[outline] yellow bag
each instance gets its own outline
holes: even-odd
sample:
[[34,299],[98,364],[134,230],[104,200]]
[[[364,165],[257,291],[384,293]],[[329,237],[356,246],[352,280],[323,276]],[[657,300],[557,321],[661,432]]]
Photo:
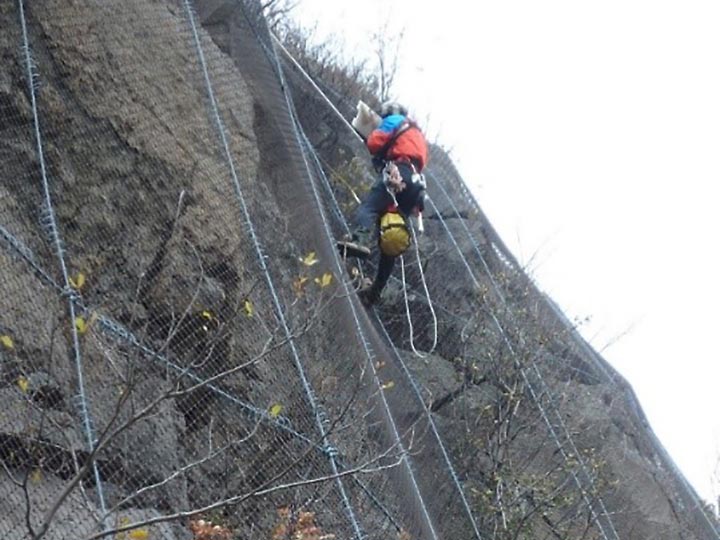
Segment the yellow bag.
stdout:
[[406,251],[410,245],[411,241],[410,233],[404,218],[399,213],[393,212],[386,212],[380,219],[380,232],[379,243],[380,249],[384,255],[392,257],[397,257]]

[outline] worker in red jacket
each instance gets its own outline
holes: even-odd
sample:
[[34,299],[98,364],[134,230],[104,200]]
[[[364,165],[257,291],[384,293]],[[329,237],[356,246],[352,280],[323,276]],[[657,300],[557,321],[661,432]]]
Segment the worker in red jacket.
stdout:
[[[416,123],[408,118],[406,108],[396,102],[387,102],[381,105],[379,126],[369,134],[366,143],[377,171],[381,173],[381,177],[360,205],[355,216],[355,228],[350,238],[339,241],[338,245],[344,254],[366,259],[371,253],[371,240],[375,237],[380,218],[388,211],[399,213],[403,220],[424,210],[425,182],[422,172],[428,162],[428,149],[426,139]],[[381,238],[381,255],[376,278],[370,287],[362,291],[363,298],[370,303],[374,303],[390,277],[398,250],[384,250]]]

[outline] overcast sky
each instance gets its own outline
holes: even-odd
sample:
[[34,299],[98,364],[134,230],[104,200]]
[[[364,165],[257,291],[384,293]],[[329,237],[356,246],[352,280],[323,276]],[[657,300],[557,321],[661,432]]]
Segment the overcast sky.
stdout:
[[302,0],[294,15],[306,25],[317,25],[319,35],[338,34],[357,57],[371,53],[369,35],[389,20],[391,28],[405,31],[395,94],[449,147],[463,175],[496,228],[521,262],[528,264],[538,284],[558,302],[570,318],[589,319],[580,330],[632,384],[655,431],[686,476],[705,500],[715,501],[720,493],[717,465],[720,454],[720,416],[718,412],[720,308],[719,202],[720,164],[720,2],[687,0],[529,1],[495,2],[383,0]]

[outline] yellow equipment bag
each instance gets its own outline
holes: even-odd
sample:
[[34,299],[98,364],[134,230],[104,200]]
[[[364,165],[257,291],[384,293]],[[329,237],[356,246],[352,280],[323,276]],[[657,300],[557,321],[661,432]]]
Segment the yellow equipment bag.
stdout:
[[406,251],[410,245],[411,241],[410,232],[403,216],[395,212],[386,212],[380,219],[380,232],[379,243],[380,249],[384,255],[392,257],[397,257]]

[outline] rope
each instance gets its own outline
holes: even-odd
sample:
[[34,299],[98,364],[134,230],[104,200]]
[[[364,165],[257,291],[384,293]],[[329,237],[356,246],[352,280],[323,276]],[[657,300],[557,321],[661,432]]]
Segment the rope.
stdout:
[[[428,175],[442,192],[450,204],[452,209],[465,231],[475,251],[485,270],[487,276],[494,288],[499,290],[497,283],[475,239],[472,235],[466,223],[466,220],[462,218],[458,209],[454,202],[445,188],[442,181],[435,175],[428,171]],[[501,296],[500,299],[506,309],[507,307],[504,297]],[[441,219],[440,213],[433,202],[433,207],[440,218]]]
[[54,278],[37,263],[33,253],[24,243],[13,235],[6,229],[0,225],[0,240],[2,240],[8,250],[14,252],[16,256],[25,261],[30,267],[35,275],[46,284],[62,293],[64,292],[64,288],[57,283]]
[[[591,360],[595,366],[612,386],[619,388],[618,382],[608,369],[595,350],[590,347],[574,326],[552,300],[542,293],[542,299],[555,315],[571,333],[574,341]],[[671,467],[695,505],[702,515],[705,521],[715,533],[716,537],[720,539],[720,531],[717,524],[713,523],[703,509],[704,504],[699,498],[683,474],[678,468],[652,430],[648,430],[649,435],[656,441],[660,454],[664,456],[666,461]],[[466,224],[464,219],[459,219],[476,252],[495,288],[498,287],[475,239]],[[492,246],[502,262],[510,269],[517,272],[517,266],[512,255],[505,253],[505,245],[500,246],[492,241]],[[436,185],[442,190],[458,218],[460,218],[459,212],[454,202],[445,189],[439,177],[432,175]],[[479,211],[479,206],[473,195],[469,192],[464,184],[459,184],[460,188],[467,201]],[[641,419],[643,415],[637,406],[636,412]],[[500,301],[505,301],[503,296]]]
[[[538,400],[537,395],[524,370],[517,359],[517,356],[503,328],[496,316],[492,314],[493,321],[500,332],[524,380],[533,396],[533,400],[540,411],[552,437],[566,462],[569,460],[555,431],[548,419],[546,411]],[[553,395],[537,367],[536,361],[532,360],[532,365],[539,382],[544,388],[550,399],[556,417],[589,483],[594,488],[594,482],[587,469],[587,465],[578,451],[568,428],[553,403]],[[471,237],[472,242],[481,261],[495,293],[505,308],[507,308],[507,301],[493,277],[487,262]],[[604,538],[609,540],[589,499],[576,474],[571,471],[573,477]],[[450,236],[457,250],[473,280],[477,283],[463,254],[439,211],[431,200],[437,215],[443,226]],[[597,501],[608,523],[614,538],[619,538],[616,530],[603,501],[602,497],[598,494]],[[447,193],[439,182],[441,189],[451,203],[458,217],[457,209]],[[466,233],[470,236],[470,232],[465,225]]]
[[423,399],[422,394],[418,385],[412,376],[406,364],[381,320],[375,309],[373,309],[373,314],[378,322],[384,337],[390,346],[396,359],[401,367],[402,371],[409,380],[414,393],[418,401],[422,407],[434,437],[437,441],[452,480],[455,485],[461,499],[464,509],[470,520],[477,540],[482,540],[477,523],[471,509],[470,504],[466,497],[459,478],[437,428],[430,410]]
[[[34,131],[41,176],[44,199],[44,216],[41,223],[48,229],[51,242],[54,246],[61,273],[68,304],[69,320],[71,328],[72,343],[79,391],[77,398],[78,409],[82,419],[88,451],[92,452],[96,442],[89,410],[89,405],[85,389],[84,376],[78,330],[75,323],[76,317],[75,301],[77,296],[70,285],[64,254],[53,206],[46,166],[37,104],[36,91],[37,74],[34,70],[35,65],[32,57],[27,29],[23,0],[18,0],[19,13],[22,32],[23,43],[22,48],[24,54],[33,121]],[[96,460],[93,460],[92,467],[102,514],[105,515],[107,510],[101,476]],[[103,519],[102,525],[105,530],[108,526]]]
[[[497,329],[501,334],[514,362],[530,391],[534,402],[538,408],[550,432],[551,436],[566,462],[570,459],[564,450],[557,434],[547,418],[547,413],[539,400],[533,387],[519,361],[516,353],[510,342],[504,329],[495,314],[491,312],[491,316]],[[477,288],[481,287],[455,238],[432,199],[428,198],[440,222],[450,238],[471,278]],[[576,482],[589,509],[605,540],[609,539],[585,491],[575,473],[571,470],[572,475]],[[619,538],[601,497],[598,493],[597,499],[615,538]],[[585,463],[579,453],[575,451],[578,462],[590,484],[594,489],[594,483]],[[569,431],[562,420],[561,416],[553,405],[555,415],[559,419],[567,440],[575,449],[575,444]],[[494,291],[503,304],[507,307],[507,302],[495,281],[491,279]],[[538,379],[545,388],[547,395],[553,395],[538,370]],[[485,267],[489,273],[489,267],[485,262]],[[552,405],[552,396],[550,399]]]
[[[568,458],[554,429],[547,418],[547,415],[523,369],[515,357],[515,360],[526,383],[529,387],[533,396],[533,400],[540,411],[550,432],[551,436],[567,462]],[[454,236],[448,227],[437,208],[432,200],[428,198],[453,244],[458,252],[463,263],[467,270],[468,274],[475,285],[479,289],[480,285]],[[575,473],[571,471],[572,475],[576,482],[591,513],[605,540],[609,540],[607,534],[599,521],[599,519]],[[510,348],[512,356],[516,355],[508,340],[502,327],[494,314],[491,314],[493,319],[507,344]],[[598,495],[599,502],[608,521],[616,539],[618,538],[617,534],[601,499]],[[592,479],[587,473],[584,462],[578,454],[578,461],[585,472],[591,484],[593,484]],[[496,292],[505,304],[506,302],[491,276],[491,280],[495,288]],[[566,426],[562,423],[567,438],[574,447],[574,443]],[[308,79],[312,80],[306,72],[300,68]],[[359,139],[359,136],[353,128],[353,132]],[[334,109],[338,115],[339,113],[335,107]],[[542,378],[538,371],[538,375],[542,381]],[[551,395],[548,390],[548,395]],[[315,84],[316,89],[319,90]],[[486,268],[489,269],[485,263]],[[289,52],[285,51],[289,55]]]
[[[295,344],[295,340],[287,324],[283,309],[271,276],[244,197],[219,110],[211,82],[207,65],[198,32],[193,11],[188,0],[184,0],[185,9],[191,28],[211,107],[212,113],[221,141],[224,153],[227,159],[233,185],[245,219],[258,260],[272,298],[276,313],[288,341],[296,367],[298,371],[308,403],[314,414],[317,428],[327,448],[332,446],[329,442],[325,426],[328,417],[320,410],[313,391],[307,378]],[[364,535],[351,504],[342,479],[339,475],[339,470],[335,452],[328,452],[327,456],[333,473],[336,477],[336,483],[355,536],[358,540],[362,540]]]
[[[413,471],[408,454],[402,441],[375,366],[375,355],[362,328],[351,292],[346,280],[340,280],[344,289],[345,295],[353,317],[358,335],[361,342],[389,423],[393,437],[403,456],[402,461],[406,470],[430,534],[434,540],[439,540]],[[302,142],[302,129],[296,116],[295,109],[287,89],[285,78],[276,52],[273,58],[292,124],[295,137],[302,152],[303,161],[308,175],[318,211],[321,217],[328,242],[333,245],[334,239],[316,186],[310,168]],[[340,276],[344,273],[340,257],[336,250],[332,249],[334,263]]]
[[[535,390],[519,360],[518,356],[497,316],[491,310],[490,315],[505,344],[513,359],[514,365],[519,371],[531,394],[533,401],[541,414],[554,442],[567,464],[569,459],[555,430],[548,419],[546,410],[540,401]],[[553,403],[552,393],[539,372],[537,371],[538,380],[545,388],[545,393],[550,396],[550,401],[556,416],[560,421],[565,437],[574,449],[579,464],[590,484],[594,489],[594,483],[582,456],[578,453],[570,433]],[[470,276],[478,289],[479,283],[455,238],[433,201],[429,198],[439,220],[449,236]],[[604,528],[600,522],[599,517],[574,471],[569,469],[595,522],[605,540],[610,540]],[[615,539],[620,540],[603,502],[602,498],[598,493],[596,497]],[[507,305],[506,299],[493,280],[494,292],[502,300],[503,305]],[[530,361],[535,365],[534,360]]]
[[[317,444],[308,437],[293,429],[290,419],[280,415],[275,417],[271,416],[268,412],[240,399],[223,389],[209,383],[206,388],[220,397],[237,406],[255,421],[261,420],[307,444],[311,444],[318,450],[324,453],[328,451],[325,447]],[[129,330],[116,321],[103,315],[98,315],[98,323],[103,331],[123,341],[177,372],[183,372],[185,376],[197,383],[202,383],[203,379],[187,369],[177,365],[161,354],[145,345]],[[31,266],[37,277],[62,294],[64,289],[52,279],[46,271],[35,262],[35,257],[31,250],[22,242],[0,225],[0,238],[8,246],[4,246]],[[384,514],[395,528],[400,532],[401,526],[387,508],[357,476],[353,474],[352,479],[368,497],[373,504]],[[84,314],[96,311],[78,301],[78,306]],[[347,470],[351,468],[342,460],[342,455],[337,455],[342,469]]]
[[[409,380],[427,416],[430,420],[431,428],[440,448],[450,475],[462,501],[465,511],[469,518],[477,540],[482,540],[476,521],[473,515],[468,502],[444,444],[425,404],[417,385],[399,354],[384,326],[373,309],[375,316],[381,324],[379,325],[383,330],[389,341],[396,356],[400,361],[404,374]],[[371,356],[363,333],[358,320],[354,305],[348,297],[359,334],[366,349],[366,353],[376,382],[379,386],[384,405],[389,412],[388,405]],[[316,199],[319,212],[325,225],[326,234],[329,230],[329,225],[325,216],[317,191],[313,182],[311,183]],[[332,198],[334,204],[337,208],[337,212],[341,218],[341,222],[344,226],[346,230],[350,230],[334,196]],[[361,140],[360,136],[344,118],[333,105],[333,109],[349,128],[356,137]],[[420,500],[423,500],[411,469],[408,463],[408,469],[410,473],[414,487]],[[287,87],[278,61],[277,68],[283,90]],[[319,172],[324,181],[323,183],[329,190],[329,181],[321,167]],[[303,132],[301,128],[297,125],[297,121],[293,113],[293,124],[296,131],[296,135]],[[423,509],[428,521],[432,528],[432,523],[423,502]],[[296,63],[301,72],[308,80],[312,81],[308,74]],[[397,429],[391,414],[390,420],[397,437]],[[294,111],[289,98],[285,91],[290,111]],[[308,141],[308,144],[311,155],[316,153]],[[432,311],[432,304],[428,292],[427,297]],[[287,56],[292,58],[288,51],[281,47]],[[316,87],[317,91],[328,101],[320,89]],[[434,538],[438,538],[433,526],[432,532]],[[406,289],[404,279],[403,280],[403,289]],[[423,276],[423,283],[426,287],[425,281]],[[419,264],[421,271],[423,265]],[[437,338],[437,330],[434,332]],[[346,293],[348,287],[345,285]],[[433,316],[436,316],[433,309]],[[333,238],[328,238],[331,242]]]
[[433,321],[433,342],[430,350],[423,354],[419,353],[416,349],[414,343],[414,339],[412,319],[409,307],[408,297],[405,276],[405,270],[404,259],[401,255],[401,270],[407,319],[410,331],[410,342],[413,352],[419,357],[424,359],[432,354],[436,349],[438,342],[438,321],[430,295],[425,277],[422,263],[420,258],[419,247],[415,231],[411,224],[410,228],[413,239],[415,250],[421,281],[427,300]]

